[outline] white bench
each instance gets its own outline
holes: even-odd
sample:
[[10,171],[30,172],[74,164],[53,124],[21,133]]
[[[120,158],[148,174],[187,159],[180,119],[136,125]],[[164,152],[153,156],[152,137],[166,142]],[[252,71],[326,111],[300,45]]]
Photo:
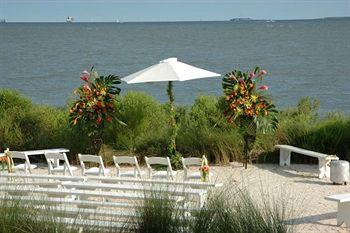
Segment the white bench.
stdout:
[[328,196],[325,198],[326,200],[335,201],[338,203],[337,222],[338,227],[344,223],[349,227],[350,227],[350,193],[346,193],[344,194],[340,194]]
[[300,154],[306,155],[312,157],[318,158],[319,166],[319,178],[328,177],[330,176],[330,169],[329,165],[332,160],[339,160],[339,158],[335,155],[329,155],[307,150],[292,146],[288,145],[276,145],[275,147],[280,149],[280,166],[290,166],[291,151]]
[[[213,188],[222,186],[223,184],[187,182],[182,182],[162,180],[149,180],[120,178],[94,177],[73,177],[65,176],[43,175],[8,174],[0,173],[0,200],[5,201],[19,201],[23,208],[34,208],[40,210],[48,209],[50,213],[54,214],[58,221],[67,224],[81,225],[83,227],[93,226],[106,227],[110,227],[110,223],[115,227],[122,227],[126,224],[130,224],[130,219],[135,220],[139,215],[137,210],[142,207],[143,200],[149,198],[166,198],[172,201],[177,201],[179,205],[178,209],[184,212],[186,217],[190,218],[192,214],[188,214],[201,207],[205,202],[207,191]],[[111,220],[106,222],[106,218]],[[45,216],[42,216],[44,221]]]

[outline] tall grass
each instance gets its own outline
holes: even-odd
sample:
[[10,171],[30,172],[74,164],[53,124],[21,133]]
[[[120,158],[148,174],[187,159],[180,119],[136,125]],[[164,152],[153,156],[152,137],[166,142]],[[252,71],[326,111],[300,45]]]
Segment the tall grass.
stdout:
[[[150,232],[154,233],[169,232],[214,233],[281,233],[292,232],[293,228],[285,223],[286,217],[286,207],[284,202],[279,203],[280,205],[266,201],[259,203],[251,198],[249,194],[245,191],[234,189],[225,189],[223,191],[211,194],[204,206],[196,210],[180,210],[179,206],[174,202],[164,199],[155,198],[145,201],[143,207],[140,211],[140,218],[137,225],[137,232]],[[190,211],[193,214],[189,215]]]
[[290,232],[294,231],[291,227],[285,224],[285,206],[279,206],[275,204],[269,204],[268,202],[258,203],[252,199],[248,193],[244,191],[239,191],[232,195],[226,195],[229,193],[223,193],[210,197],[207,204],[195,214],[194,222],[191,225],[191,232],[197,233],[220,233],[224,232],[233,233],[248,233],[252,232],[257,233],[264,233],[268,232],[273,233],[279,233]]
[[3,201],[2,200],[0,208],[0,232],[5,233],[55,233],[59,232],[66,233],[79,233],[79,227],[66,227],[66,225],[58,222],[56,220],[48,210],[40,210],[30,207],[30,203],[26,208],[23,208],[20,201],[11,201],[7,202]]
[[[127,220],[123,228],[112,228],[113,223],[116,219],[111,219],[107,218],[103,220],[111,223],[109,227],[103,229],[96,226],[83,227],[83,232],[128,232],[151,233],[242,233],[283,233],[292,232],[293,228],[286,224],[285,203],[282,202],[278,204],[269,202],[259,202],[251,198],[249,193],[235,189],[226,189],[219,192],[211,193],[207,201],[204,206],[198,209],[193,209],[180,204],[175,201],[170,199],[163,195],[149,195],[135,206],[137,215],[135,219]],[[0,232],[5,233],[45,233],[54,233],[58,232],[67,233],[74,233],[81,232],[80,226],[63,224],[58,221],[57,216],[64,217],[68,217],[63,213],[56,213],[50,212],[50,208],[48,207],[42,209],[34,208],[36,205],[19,201],[0,201]]]

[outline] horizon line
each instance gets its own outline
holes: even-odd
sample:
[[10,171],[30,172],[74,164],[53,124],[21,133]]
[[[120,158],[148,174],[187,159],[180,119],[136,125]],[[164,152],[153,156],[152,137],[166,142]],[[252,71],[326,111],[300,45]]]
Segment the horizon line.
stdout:
[[[160,20],[149,20],[141,21],[137,20],[119,21],[118,19],[111,21],[74,21],[71,23],[161,23],[192,22],[230,22],[231,19],[249,19],[246,21],[241,21],[239,22],[260,21],[295,21],[312,20],[316,20],[335,19],[350,18],[350,16],[336,16],[334,17],[330,16],[330,17],[308,18],[304,18],[282,19],[263,19],[244,17],[237,17],[229,19],[223,20],[225,19],[209,20],[168,20],[164,21]],[[0,18],[0,20],[6,20],[6,23],[68,23],[65,21],[7,21],[5,17],[4,19]]]

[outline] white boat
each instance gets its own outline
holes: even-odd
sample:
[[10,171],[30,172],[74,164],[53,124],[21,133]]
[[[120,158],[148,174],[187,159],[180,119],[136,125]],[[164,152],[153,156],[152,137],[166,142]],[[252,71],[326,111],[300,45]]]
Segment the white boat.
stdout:
[[71,16],[68,16],[66,20],[67,23],[72,23],[74,20],[75,19]]

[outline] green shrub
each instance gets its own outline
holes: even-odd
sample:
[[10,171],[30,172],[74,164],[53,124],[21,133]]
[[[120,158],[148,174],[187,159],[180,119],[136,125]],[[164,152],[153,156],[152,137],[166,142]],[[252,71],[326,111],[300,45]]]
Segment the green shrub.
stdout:
[[226,122],[217,106],[217,98],[208,96],[201,96],[196,99],[194,104],[191,108],[185,115],[180,123],[180,128],[177,140],[178,149],[184,156],[201,157],[204,153],[210,161],[218,163],[226,163],[234,159],[239,159],[241,155],[241,146],[242,148],[240,137],[236,129],[233,128],[228,124]]
[[[143,93],[137,92],[128,92],[127,94],[115,102],[118,118],[128,126],[124,126],[116,123],[111,124],[106,133],[107,137],[106,140],[114,144],[116,149],[128,150],[132,152],[139,151],[140,148],[145,149],[143,145],[146,144],[152,144],[152,142],[159,142],[161,137],[166,137],[168,120],[163,106],[160,104],[152,97]],[[154,144],[158,147],[157,143]]]
[[[90,143],[87,133],[77,128],[69,128],[68,109],[36,105],[27,98],[14,91],[2,89],[0,93],[0,150],[3,151],[7,147],[13,150],[24,150],[63,147],[70,149],[69,158],[74,160],[77,153],[87,153]],[[337,113],[331,113],[322,118],[318,114],[318,102],[307,97],[301,99],[295,108],[285,109],[278,114],[278,126],[276,132],[264,134],[258,132],[253,151],[253,155],[262,155],[260,161],[274,162],[278,161],[278,155],[273,146],[277,144],[287,144],[328,154],[336,154],[342,159],[350,160],[350,117]],[[233,160],[241,160],[242,152],[242,139],[237,129],[227,123],[218,107],[218,98],[210,96],[199,96],[191,107],[177,106],[176,111],[176,117],[179,129],[176,141],[178,152],[185,157],[201,157],[204,153],[210,162],[225,164]],[[146,94],[138,92],[129,92],[123,97],[115,101],[118,116],[127,126],[111,123],[106,130],[104,142],[115,149],[141,156],[167,156],[167,147],[170,139],[169,116],[166,110],[166,104],[161,104],[152,97]],[[315,162],[312,158],[301,156],[292,156],[292,162]]]
[[4,90],[0,90],[0,116],[2,120],[0,122],[0,148],[2,152],[7,146],[12,150],[22,150],[41,149],[63,147],[69,148],[71,151],[71,158],[74,158],[76,153],[80,152],[84,152],[87,147],[87,142],[84,138],[84,134],[82,134],[77,130],[70,130],[68,124],[68,110],[52,107],[35,105],[27,98],[14,91]]

